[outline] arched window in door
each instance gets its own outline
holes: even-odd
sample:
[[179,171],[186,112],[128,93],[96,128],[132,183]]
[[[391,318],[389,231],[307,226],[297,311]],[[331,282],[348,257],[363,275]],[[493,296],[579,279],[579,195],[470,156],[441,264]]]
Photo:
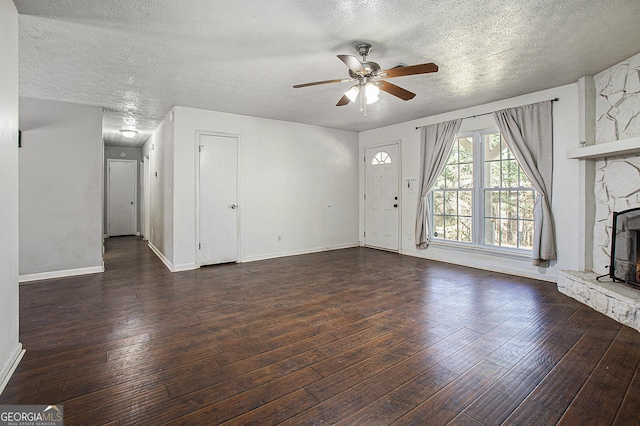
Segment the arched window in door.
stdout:
[[371,165],[378,165],[391,164],[392,162],[390,155],[387,152],[381,151],[379,152],[378,152],[372,157],[371,161]]

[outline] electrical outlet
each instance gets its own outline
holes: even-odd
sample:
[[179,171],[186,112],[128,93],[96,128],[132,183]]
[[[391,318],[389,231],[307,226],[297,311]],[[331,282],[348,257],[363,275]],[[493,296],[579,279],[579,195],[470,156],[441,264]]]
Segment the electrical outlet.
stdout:
[[408,235],[408,238],[406,239],[411,240],[413,239],[413,236],[410,232]]

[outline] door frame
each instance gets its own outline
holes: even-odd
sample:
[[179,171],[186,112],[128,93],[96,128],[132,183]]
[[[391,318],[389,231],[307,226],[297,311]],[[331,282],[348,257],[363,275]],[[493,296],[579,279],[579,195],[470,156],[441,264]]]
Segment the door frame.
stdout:
[[142,187],[141,207],[140,211],[141,215],[141,234],[145,240],[150,241],[150,235],[149,237],[150,229],[150,187],[151,177],[150,156],[148,155],[143,157],[141,164],[142,166],[142,174],[143,178]]
[[110,164],[115,162],[126,163],[133,163],[135,168],[134,197],[134,236],[138,231],[138,191],[139,179],[138,160],[124,159],[107,159],[107,197],[107,207],[106,211],[107,221],[106,233],[107,237],[111,237],[110,222],[110,208],[111,180],[110,182],[111,174]]
[[[398,150],[398,179],[397,183],[398,187],[398,231],[398,248],[390,251],[401,253],[402,249],[402,190],[402,139],[392,140],[393,141],[384,142],[363,146],[360,153],[363,160],[363,166],[361,175],[362,183],[362,193],[360,199],[362,203],[362,216],[361,214],[362,228],[360,234],[362,237],[362,246],[367,247],[365,231],[366,231],[366,208],[367,204],[365,196],[367,192],[367,166],[366,151],[369,149],[381,149],[382,147],[396,145]],[[371,248],[386,250],[382,248],[371,246]]]
[[240,134],[201,130],[197,130],[195,133],[194,147],[195,155],[195,173],[194,177],[195,183],[195,234],[194,239],[195,263],[198,268],[202,266],[199,257],[200,217],[200,156],[199,141],[201,136],[211,136],[235,138],[237,142],[236,180],[237,186],[236,192],[237,206],[236,212],[237,222],[237,248],[236,263],[242,263],[241,230],[242,205],[241,201],[241,138]]

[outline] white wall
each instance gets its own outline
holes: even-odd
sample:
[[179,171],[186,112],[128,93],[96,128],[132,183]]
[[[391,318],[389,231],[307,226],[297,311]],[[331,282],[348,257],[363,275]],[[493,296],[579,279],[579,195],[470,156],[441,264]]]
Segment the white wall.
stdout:
[[[173,225],[173,255],[167,245],[162,252],[171,261],[174,271],[196,267],[196,173],[197,157],[196,131],[204,131],[234,135],[239,138],[240,187],[239,208],[241,236],[240,245],[240,261],[246,261],[358,245],[358,133],[259,118],[175,106],[161,127],[171,123],[175,126],[174,140],[165,132],[162,142],[154,136],[156,152],[160,143],[176,143],[172,154],[167,152],[164,161],[173,161],[173,170],[166,168],[167,174],[173,172],[173,185],[167,185],[164,194],[173,199],[173,203],[164,203],[165,221],[168,208],[172,207],[173,218],[169,220]],[[151,165],[155,169],[159,160],[151,150]],[[151,139],[143,149],[143,155],[152,143]],[[151,189],[152,199],[158,190]],[[156,209],[159,205],[152,200]],[[159,185],[152,179],[152,185]],[[164,231],[171,231],[166,225]]]
[[[403,189],[401,203],[401,253],[479,268],[555,281],[561,269],[578,269],[580,252],[579,245],[581,232],[578,219],[579,215],[585,213],[578,211],[579,180],[578,161],[566,159],[566,150],[578,147],[578,87],[577,83],[514,98],[398,124],[360,133],[360,144],[361,156],[367,147],[401,139],[402,157],[402,184]],[[405,179],[414,178],[419,181],[419,140],[420,132],[416,127],[532,103],[556,98],[561,99],[553,104],[554,172],[552,209],[554,213],[558,260],[552,262],[549,268],[532,267],[530,260],[513,259],[477,252],[463,252],[433,245],[424,250],[416,250],[413,237],[417,205],[419,196],[417,187],[414,193],[408,192]],[[491,115],[462,120],[461,131],[497,128]],[[364,208],[362,200],[364,191],[364,169],[360,169],[360,198],[361,208],[359,236],[363,239],[364,221]]]
[[103,173],[102,109],[98,107],[26,98],[20,98],[20,126],[22,133],[22,147],[19,151],[20,271],[20,281],[102,271]]
[[18,140],[18,14],[12,0],[0,0],[0,73],[0,206],[0,279],[0,394],[4,388],[21,354],[22,347],[19,341],[18,270]]
[[[143,167],[142,162],[142,149],[139,147],[130,147],[104,146],[104,162],[103,167],[106,172],[107,168],[107,159],[124,160],[133,160],[137,161],[138,172],[137,187],[137,196],[136,213],[137,221],[136,232],[141,232],[142,227],[141,214],[142,198],[142,190],[140,176],[140,171]],[[106,234],[107,224],[107,195],[106,191],[107,185],[107,174],[105,171],[104,175],[104,197],[103,204],[104,208],[103,215],[103,233]],[[123,158],[122,154],[126,154]]]

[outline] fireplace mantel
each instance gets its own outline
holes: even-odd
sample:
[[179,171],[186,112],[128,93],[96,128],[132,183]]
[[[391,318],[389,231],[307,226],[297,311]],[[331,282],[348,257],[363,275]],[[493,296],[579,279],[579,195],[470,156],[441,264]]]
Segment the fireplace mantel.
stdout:
[[611,157],[636,154],[640,154],[640,136],[631,138],[604,143],[586,146],[573,149],[567,151],[567,158],[584,160],[589,159],[597,159],[607,157]]

